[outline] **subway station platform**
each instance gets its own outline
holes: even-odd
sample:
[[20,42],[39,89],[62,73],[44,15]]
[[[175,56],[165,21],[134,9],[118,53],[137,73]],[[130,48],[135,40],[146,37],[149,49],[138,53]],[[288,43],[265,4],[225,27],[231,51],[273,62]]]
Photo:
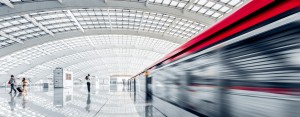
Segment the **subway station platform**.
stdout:
[[[0,0],[0,117],[165,117],[300,117],[300,0]],[[30,88],[28,94],[9,94],[9,90],[16,85]],[[92,85],[91,93],[87,92],[87,86]]]
[[[152,115],[156,117],[163,117],[164,115],[154,108],[153,108],[151,103],[146,103],[145,100],[138,96],[135,98],[133,98],[133,94],[128,90],[127,85],[113,85],[109,86],[100,86],[97,88],[92,88],[91,93],[87,93],[87,86],[77,86],[73,88],[54,88],[31,87],[31,88],[27,95],[22,95],[21,93],[13,94],[8,94],[8,88],[5,94],[1,92],[0,97],[0,117],[144,117],[148,115]],[[150,111],[145,111],[150,108],[152,108],[151,114]]]

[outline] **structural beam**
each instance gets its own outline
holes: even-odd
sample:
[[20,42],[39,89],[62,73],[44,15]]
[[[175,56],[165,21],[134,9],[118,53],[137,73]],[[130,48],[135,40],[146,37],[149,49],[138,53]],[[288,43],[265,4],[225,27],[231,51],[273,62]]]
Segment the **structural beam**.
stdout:
[[98,51],[100,50],[96,50],[96,52],[99,56],[100,55],[102,54]]
[[11,0],[0,0],[0,3],[2,3],[6,5],[11,8],[14,8],[14,5],[9,1]]
[[[53,54],[54,55],[45,56],[34,62],[29,65],[17,67],[13,69],[9,70],[14,72],[11,73],[15,74],[19,74],[31,69],[38,65],[44,64],[47,62],[51,61],[55,61],[59,58],[62,59],[67,56],[70,55],[76,54],[77,57],[80,52],[81,53],[89,53],[92,51],[101,51],[99,50],[92,50],[84,51],[86,49],[82,50],[72,50],[63,52],[59,55]],[[83,60],[89,60],[103,58],[103,57],[107,58],[120,57],[140,58],[144,60],[155,60],[155,58],[151,58],[139,55],[132,56],[130,55],[122,55],[119,53],[117,53],[117,55],[106,53],[101,52],[103,53],[99,55],[87,56],[85,56],[79,55],[81,57],[78,59],[73,59],[67,62],[67,65],[68,63],[71,67],[74,64],[81,62]],[[159,51],[155,52],[155,51],[146,50],[141,48],[141,50],[145,51],[146,52],[150,52],[162,55]],[[126,49],[135,49],[132,47],[130,48],[123,48]],[[107,49],[100,50],[104,51],[104,50],[106,51]],[[103,59],[99,60],[101,61]],[[68,53],[67,55],[65,54]],[[117,49],[116,47],[115,49]],[[113,48],[112,50],[114,50]]]
[[50,69],[52,68],[47,66],[41,65],[36,66],[37,68],[42,69]]
[[75,75],[77,76],[73,76],[76,78],[80,78],[84,77],[88,72],[89,74],[96,75],[94,74],[99,74],[99,71],[104,71],[100,73],[102,77],[103,76],[118,75],[123,75],[121,76],[127,75],[132,76],[138,73],[139,72],[134,71],[126,72],[126,74],[125,71],[120,71],[123,72],[125,73],[119,73],[118,73],[110,71],[106,69],[97,69],[93,70],[86,71],[87,73],[81,73]]
[[56,59],[64,63],[68,63],[68,62],[62,59],[62,58],[58,58]]
[[91,46],[95,47],[95,45],[92,41],[88,35],[87,38],[86,38],[88,42],[89,42]]
[[[208,0],[213,2],[216,3],[217,3],[223,6],[230,7],[228,8],[233,8],[235,7],[228,4],[221,2],[219,1],[221,0]],[[244,0],[244,2],[245,2],[245,1]]]
[[15,58],[11,57],[7,57],[7,59],[15,61],[18,61],[24,63],[29,64],[31,63],[26,60],[22,60]]
[[194,4],[195,0],[190,0],[187,4],[183,9],[185,11]]
[[9,39],[15,41],[19,43],[22,43],[23,45],[23,41],[21,41],[21,40],[14,37],[5,33],[6,32],[0,31],[0,35]]
[[35,25],[37,26],[44,31],[52,36],[54,36],[54,34],[40,23],[35,20],[35,19],[31,17],[27,14],[23,15],[23,17],[27,20],[31,22]]
[[108,8],[107,10],[109,19],[110,29],[111,31],[112,29],[112,25],[110,13]]
[[83,28],[75,17],[73,13],[69,10],[67,10],[67,11],[69,15],[72,19],[82,32],[84,32],[84,29]]
[[71,69],[78,69],[78,70],[80,69],[76,66],[72,65],[68,67],[71,67]]
[[72,47],[63,40],[61,40],[62,44],[66,46],[70,49],[73,50],[73,47]]
[[[99,66],[99,64],[97,65],[92,64],[85,66],[80,67],[80,68],[75,71],[73,70],[74,73],[79,73],[77,72],[84,71],[86,73],[88,73],[92,71],[102,71],[102,73],[106,73],[104,72],[108,73],[108,72],[112,73],[115,72],[109,69],[115,69],[115,66],[118,64],[108,64],[102,63],[104,64]],[[135,67],[133,68],[139,69],[140,67],[139,65],[141,64],[128,64],[126,65],[133,66]],[[137,72],[139,71],[133,70],[129,70],[132,72]],[[143,66],[147,66],[147,64],[143,64]],[[108,67],[104,66],[106,65],[110,66]],[[126,70],[121,70],[124,71]]]
[[[251,1],[252,0],[243,0],[243,3],[238,6],[240,7],[234,7],[228,4],[223,3],[222,5],[223,5],[232,9],[230,12],[232,12],[230,13],[224,14],[223,18],[227,17],[227,16],[231,15],[231,13],[235,12],[236,11],[240,8],[242,7]],[[219,19],[217,20],[219,20],[223,19],[221,18]],[[217,0],[212,0],[215,1],[219,1]],[[220,1],[220,3],[221,3],[221,2]]]
[[77,54],[79,57],[84,58],[86,58],[81,54]]
[[142,14],[141,22],[140,20],[139,24],[138,33],[140,31],[141,25],[144,19],[144,11]]
[[[183,13],[187,13],[185,11],[189,10],[187,9],[189,8],[193,5],[195,5],[195,6],[207,9],[206,13],[208,10],[209,12],[209,10],[223,15],[224,13],[214,9],[206,6],[204,5],[194,4],[196,0],[193,0],[189,1],[189,2],[183,9]],[[214,2],[217,3],[223,3],[221,2]]]
[[179,18],[176,18],[166,30],[163,34],[164,36],[168,33],[166,32],[170,32],[173,27],[179,22]]
[[200,4],[196,5],[194,5],[200,7],[201,8],[208,9],[202,14],[204,14],[209,11],[211,11],[224,15],[224,12],[219,11],[212,8],[208,7],[204,5],[198,5]]
[[37,47],[33,48],[45,54],[50,55],[52,55],[50,53],[44,50]]
[[89,0],[89,2],[85,2],[82,0],[63,0],[63,5],[58,3],[58,1],[54,0],[48,0],[46,1],[35,2],[37,1],[29,2],[27,2],[23,4],[15,4],[15,8],[12,10],[7,10],[7,7],[0,7],[0,15],[3,16],[7,15],[8,16],[21,15],[35,13],[41,11],[45,11],[45,9],[53,11],[58,10],[62,10],[88,8],[105,9],[109,8],[113,9],[115,8],[119,9],[122,8],[127,9],[131,9],[145,11],[150,11],[156,13],[161,13],[170,15],[175,17],[188,19],[192,21],[196,21],[206,25],[209,26],[215,23],[216,22],[213,18],[205,16],[191,12],[184,13],[183,14],[181,9],[177,9],[173,7],[167,7],[163,5],[148,4],[145,7],[145,3],[148,1],[144,2],[122,1],[109,0],[107,4],[104,4],[104,0]]
[[[187,41],[184,39],[167,34],[163,35],[162,33],[158,33],[142,32],[144,31],[139,32],[132,30],[111,30],[113,31],[107,30],[86,30],[85,33],[81,33],[81,31],[77,30],[75,31],[55,34],[55,37],[48,35],[49,36],[44,36],[28,40],[25,41],[27,42],[21,45],[16,44],[0,49],[0,57],[10,54],[17,51],[31,47],[49,42],[53,41],[66,39],[70,38],[86,36],[97,35],[130,35],[137,36],[148,37],[151,39],[157,39],[167,41],[171,43],[177,44],[181,44]],[[68,47],[71,48],[73,47]]]

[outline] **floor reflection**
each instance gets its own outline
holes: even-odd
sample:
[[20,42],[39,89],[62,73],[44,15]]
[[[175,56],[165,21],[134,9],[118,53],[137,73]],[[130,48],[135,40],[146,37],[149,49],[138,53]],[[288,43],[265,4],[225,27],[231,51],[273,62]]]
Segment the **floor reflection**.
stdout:
[[121,85],[110,85],[97,86],[91,87],[91,93],[89,94],[85,85],[80,86],[76,86],[73,88],[54,88],[31,87],[31,89],[27,95],[15,94],[0,93],[0,117],[4,116],[7,117],[25,116],[36,117],[52,116],[63,117],[115,117],[151,117],[153,114],[152,106],[143,99],[134,93],[130,92],[127,85],[119,84]]
[[10,94],[10,98],[11,96],[9,104],[10,106],[11,111],[14,111],[16,106],[15,97],[16,97],[16,93],[12,94],[11,92]]
[[87,112],[90,112],[90,105],[91,103],[90,94],[88,94],[86,106],[85,108]]
[[53,95],[53,105],[59,108],[63,107],[64,106],[68,103],[71,103],[73,99],[73,88],[54,88]]
[[24,110],[27,106],[28,98],[28,96],[27,95],[23,95],[22,98],[22,106]]

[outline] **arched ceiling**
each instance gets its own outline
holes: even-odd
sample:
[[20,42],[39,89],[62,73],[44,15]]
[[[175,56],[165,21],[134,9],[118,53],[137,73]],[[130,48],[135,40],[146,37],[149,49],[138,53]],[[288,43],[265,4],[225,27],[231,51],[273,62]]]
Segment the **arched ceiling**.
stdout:
[[[139,71],[143,70],[143,67],[148,66],[155,60],[160,58],[164,55],[163,54],[151,51],[144,50],[138,49],[131,49],[118,48],[114,49],[109,49],[95,50],[83,52],[78,53],[66,56],[49,61],[31,68],[31,69],[22,73],[22,75],[29,76],[33,76],[41,78],[44,76],[47,76],[52,73],[52,69],[59,66],[67,69],[74,72],[79,72],[84,71],[88,68],[90,68],[93,66],[98,66],[106,68],[112,67],[112,65],[116,65],[120,64],[124,65],[125,64],[127,65],[124,67],[119,67],[115,69],[119,69],[123,68],[124,72],[126,70],[133,70],[128,68],[128,66],[141,68],[140,69],[136,69]],[[142,66],[142,68],[139,67]]]
[[[169,52],[176,48],[179,44],[164,40],[160,39],[141,36],[125,35],[93,35],[91,36],[84,36],[64,39],[52,41],[39,45],[33,46],[20,51],[15,52],[4,57],[0,58],[0,70],[6,74],[19,74],[20,76],[33,77],[38,79],[43,78],[51,74],[53,69],[57,67],[63,67],[70,70],[74,72],[79,72],[85,69],[80,66],[76,67],[77,69],[70,67],[75,64],[93,59],[102,58],[109,58],[111,61],[105,64],[99,64],[106,66],[117,63],[121,64],[130,63],[121,57],[126,58],[130,57],[131,59],[138,58],[139,61],[135,60],[131,62],[139,62],[144,68],[163,56],[164,54]],[[90,66],[95,65],[99,66],[100,65],[95,63]],[[128,64],[134,66],[138,64]],[[142,71],[141,67],[138,71]],[[117,57],[119,59],[114,59]]]
[[75,76],[79,78],[88,73],[108,75],[133,75],[143,69],[180,45],[190,39],[248,2],[248,0],[129,0],[89,0],[85,1],[81,0],[0,0],[0,76],[6,77],[10,74],[35,78],[36,80],[50,76],[54,68],[60,66],[75,72]]

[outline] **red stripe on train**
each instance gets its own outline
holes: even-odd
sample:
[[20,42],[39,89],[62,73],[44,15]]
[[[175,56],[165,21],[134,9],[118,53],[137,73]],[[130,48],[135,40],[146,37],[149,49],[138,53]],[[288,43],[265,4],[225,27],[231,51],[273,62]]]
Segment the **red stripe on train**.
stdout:
[[[166,63],[173,61],[179,58],[183,57],[184,54],[177,56],[179,57],[174,58],[174,56],[179,53],[185,50],[191,46],[208,37],[222,29],[245,17],[254,12],[275,1],[273,0],[253,0],[235,12],[231,15],[219,22],[213,26],[197,36],[184,44],[173,51],[157,62],[153,65],[151,67],[155,65],[168,59],[172,59],[167,61]],[[173,58],[171,58],[172,56]]]
[[[227,18],[223,20],[208,30],[178,48],[174,51],[169,54],[161,60],[159,61],[165,61],[164,64],[177,60],[192,53],[193,53],[220,41],[225,38],[251,27],[264,21],[291,9],[295,8],[300,6],[300,1],[298,0],[288,0],[284,1],[280,4],[260,14],[255,17],[249,19],[243,23],[207,41],[202,43],[195,47],[188,50],[186,49],[214,33],[211,32],[217,33],[216,32],[232,23],[237,21],[242,18],[263,7],[274,1],[272,0],[254,0]],[[179,55],[175,56],[177,54],[181,52],[184,52]],[[254,9],[250,8],[254,6]]]
[[[205,42],[198,46],[187,51],[182,54],[187,55],[188,55],[199,50],[215,43],[220,41],[225,38],[235,34],[241,31],[251,27],[255,25],[273,17],[284,12],[289,10],[300,6],[300,1],[292,0],[288,0],[284,2],[276,7],[274,7],[269,10],[265,13],[260,14],[257,16],[237,26],[233,29],[227,31],[210,40]],[[180,58],[176,57],[172,60],[176,60]]]
[[[226,87],[227,90],[241,90],[250,91],[263,92],[277,94],[294,95],[300,96],[300,89],[296,88],[278,88],[262,87],[257,87],[241,86],[229,86],[231,87]],[[203,85],[198,85],[194,84],[192,85],[188,85],[191,87],[195,87],[199,88],[203,87],[208,88],[216,88],[219,86]],[[198,92],[194,89],[189,89],[190,92]]]
[[233,86],[231,87],[227,87],[228,89],[243,90],[251,91],[264,92],[278,94],[294,95],[300,96],[300,90],[295,88],[272,88],[258,87],[254,87],[238,86]]

